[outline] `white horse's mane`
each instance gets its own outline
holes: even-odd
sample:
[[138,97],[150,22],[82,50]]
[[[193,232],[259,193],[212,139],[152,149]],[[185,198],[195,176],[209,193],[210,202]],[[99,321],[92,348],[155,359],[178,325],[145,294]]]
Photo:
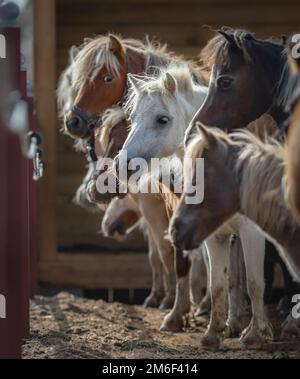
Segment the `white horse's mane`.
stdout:
[[[172,62],[167,66],[160,68],[158,76],[136,75],[134,77],[137,83],[137,86],[130,85],[128,99],[124,107],[126,113],[129,115],[139,101],[141,96],[152,96],[156,95],[160,96],[162,103],[167,106],[170,98],[174,99],[181,92],[187,93],[193,89],[196,85],[191,69],[188,63],[182,62]],[[168,74],[172,76],[176,83],[176,89],[175,93],[171,95],[165,83],[166,75]]]

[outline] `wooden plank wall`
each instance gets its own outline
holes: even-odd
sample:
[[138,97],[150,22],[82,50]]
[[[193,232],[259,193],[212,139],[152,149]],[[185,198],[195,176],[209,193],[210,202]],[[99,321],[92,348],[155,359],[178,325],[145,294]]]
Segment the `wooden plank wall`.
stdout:
[[[300,29],[299,21],[300,7],[300,0],[247,0],[243,1],[231,0],[102,0],[57,0],[56,12],[57,24],[57,76],[68,62],[68,50],[72,44],[80,44],[84,37],[111,32],[119,33],[127,37],[143,38],[148,35],[168,44],[174,50],[184,54],[189,58],[196,57],[201,48],[212,35],[211,31],[202,25],[209,25],[215,29],[223,25],[229,25],[235,27],[242,27],[255,31],[259,37],[263,37],[287,35]],[[73,151],[72,144],[68,138],[57,134],[57,199],[56,203],[57,211],[57,236],[58,246],[68,246],[72,244],[99,244],[104,247],[110,247],[111,243],[95,233],[100,227],[99,216],[89,215],[84,211],[72,204],[72,197],[82,178],[84,171],[84,159]],[[125,247],[142,247],[144,243],[140,237],[123,244],[113,244],[118,249]]]

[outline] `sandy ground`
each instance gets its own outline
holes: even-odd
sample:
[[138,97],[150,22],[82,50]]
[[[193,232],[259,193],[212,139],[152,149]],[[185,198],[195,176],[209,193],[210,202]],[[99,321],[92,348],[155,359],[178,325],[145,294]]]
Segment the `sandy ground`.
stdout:
[[[158,330],[164,315],[162,311],[117,303],[109,304],[101,300],[97,301],[79,298],[67,293],[62,293],[51,298],[38,297],[31,303],[31,336],[23,342],[23,358],[111,358],[227,358],[300,358],[300,341],[287,343],[277,342],[270,343],[259,350],[247,350],[243,349],[238,339],[226,339],[220,352],[215,353],[204,351],[200,348],[199,341],[204,332],[207,325],[207,318],[192,319],[189,326],[183,333],[163,333]],[[272,319],[276,332],[278,333],[280,321]],[[270,315],[275,312],[268,310]]]

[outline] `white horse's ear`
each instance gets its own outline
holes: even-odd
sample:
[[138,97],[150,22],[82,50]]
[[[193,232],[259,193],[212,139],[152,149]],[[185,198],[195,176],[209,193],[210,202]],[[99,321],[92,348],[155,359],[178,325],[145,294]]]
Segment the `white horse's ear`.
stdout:
[[216,139],[214,135],[209,129],[208,127],[204,126],[205,125],[200,122],[197,122],[196,125],[196,127],[200,135],[205,139],[208,144],[208,145],[212,146],[216,143]]
[[129,84],[129,86],[135,90],[135,91],[139,92],[140,90],[140,79],[138,79],[135,75],[129,74],[128,73],[127,77]]
[[71,63],[74,61],[77,56],[79,52],[79,48],[78,47],[74,45],[74,46],[71,47],[69,53],[69,59]]
[[173,76],[168,73],[167,72],[164,81],[165,88],[171,93],[175,93],[176,89],[176,81]]
[[109,49],[113,54],[117,56],[121,54],[123,51],[123,47],[121,41],[115,36],[111,34],[108,37],[108,47]]

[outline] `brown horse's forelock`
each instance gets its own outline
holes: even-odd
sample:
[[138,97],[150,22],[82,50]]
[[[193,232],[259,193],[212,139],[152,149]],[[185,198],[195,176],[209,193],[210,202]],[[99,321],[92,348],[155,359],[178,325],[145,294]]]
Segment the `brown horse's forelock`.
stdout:
[[[202,50],[199,56],[200,62],[200,68],[203,72],[210,73],[214,64],[221,63],[226,66],[230,63],[230,47],[231,45],[223,35],[218,32],[217,33]],[[256,39],[253,33],[242,29],[235,29],[228,27],[222,27],[220,32],[226,33],[231,38],[234,43],[234,46],[240,50],[243,58],[247,63],[254,64],[256,55],[254,51],[254,44],[261,43],[266,45],[264,46],[278,46],[278,48],[283,49],[283,45],[274,39],[262,40]]]
[[[215,63],[221,62],[226,66],[230,61],[229,50],[230,46],[229,42],[226,40],[224,36],[217,32],[217,33],[208,43],[202,50],[199,56],[200,62],[200,67],[203,72],[210,73],[212,68]],[[251,38],[254,39],[254,35],[249,32],[243,30],[227,28],[223,27],[221,31],[229,35],[234,39],[236,46],[242,50],[244,58],[251,63],[251,59],[246,45],[246,41],[249,41]]]

